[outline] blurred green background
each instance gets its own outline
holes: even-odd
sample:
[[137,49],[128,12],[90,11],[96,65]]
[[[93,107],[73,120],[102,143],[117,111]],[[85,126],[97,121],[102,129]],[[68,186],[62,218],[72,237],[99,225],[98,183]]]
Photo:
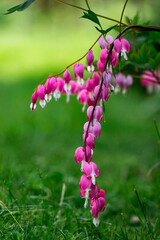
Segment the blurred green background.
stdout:
[[[105,116],[106,122],[102,121],[102,133],[100,139],[96,140],[96,147],[93,160],[98,164],[100,175],[98,179],[99,186],[106,190],[107,209],[102,217],[102,222],[98,230],[93,227],[89,210],[83,210],[83,200],[79,196],[79,181],[81,174],[78,166],[74,160],[74,150],[82,144],[82,132],[86,117],[75,97],[71,98],[70,104],[66,104],[64,96],[58,102],[52,101],[42,110],[39,105],[34,112],[30,111],[31,96],[35,87],[50,74],[58,73],[85,53],[99,35],[94,28],[92,23],[79,17],[83,16],[81,11],[52,1],[42,1],[38,0],[24,12],[17,12],[6,16],[2,15],[6,10],[22,1],[1,0],[0,7],[0,151],[0,199],[14,215],[24,229],[24,234],[5,207],[1,207],[0,218],[0,239],[124,239],[125,230],[132,240],[141,235],[141,239],[149,239],[147,233],[143,214],[133,190],[135,185],[145,206],[146,213],[153,226],[153,230],[159,234],[160,190],[159,152],[158,137],[154,123],[154,118],[160,128],[159,95],[148,95],[141,89],[133,86],[125,97],[120,94],[116,96],[113,94],[107,103]],[[125,14],[131,18],[139,11],[142,22],[150,20],[151,24],[160,25],[159,14],[160,1],[129,1]],[[124,1],[102,1],[90,0],[90,4],[94,11],[100,14],[119,19]],[[61,209],[60,218],[56,218],[58,212],[62,186],[64,182],[66,186],[64,203]],[[132,225],[129,221],[133,215],[140,216],[145,224]],[[93,52],[98,59],[100,50],[96,45]],[[84,1],[70,1],[70,2],[85,7]],[[114,24],[103,20],[102,25],[106,28]],[[124,211],[124,219],[120,214]]]

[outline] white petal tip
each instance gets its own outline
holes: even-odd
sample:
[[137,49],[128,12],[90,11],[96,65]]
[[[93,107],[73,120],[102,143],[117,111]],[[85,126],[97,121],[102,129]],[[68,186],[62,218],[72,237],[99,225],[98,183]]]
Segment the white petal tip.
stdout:
[[44,108],[46,104],[46,101],[44,100],[40,100],[39,103],[42,108]]
[[52,98],[51,94],[46,94],[45,97],[45,99],[47,103],[50,102],[50,101]]
[[31,103],[30,106],[30,108],[32,111],[36,109],[36,104]]
[[84,204],[84,208],[87,208],[88,206],[88,199],[86,199]]
[[89,66],[88,65],[87,69],[89,73],[93,73],[95,68],[94,67],[93,65]]
[[93,219],[93,223],[97,228],[99,224],[99,218],[95,218]]

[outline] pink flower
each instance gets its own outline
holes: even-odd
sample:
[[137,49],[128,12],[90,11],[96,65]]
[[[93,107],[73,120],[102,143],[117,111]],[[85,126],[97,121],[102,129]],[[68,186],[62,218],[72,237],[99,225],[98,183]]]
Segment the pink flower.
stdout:
[[126,53],[127,51],[127,54],[130,50],[130,46],[129,42],[125,39],[116,39],[114,42],[114,47],[116,52],[119,53],[121,52],[121,54],[124,58],[126,60],[128,59]]
[[103,49],[100,54],[100,61],[104,64],[105,64],[108,56],[108,50],[107,49]]
[[70,84],[71,88],[71,90],[70,90],[72,95],[74,95],[78,93],[78,91],[76,90],[78,90],[77,86],[77,82],[76,82],[72,80],[71,80],[69,84]]
[[95,102],[94,97],[94,92],[90,92],[89,95],[88,99],[87,100],[87,105],[90,106],[94,106]]
[[67,70],[69,69],[66,69],[63,75],[63,77],[65,81],[66,84],[68,84],[71,79],[71,75],[69,71]]
[[129,75],[125,77],[124,88],[124,89],[128,89],[133,83],[133,79],[131,75]]
[[51,94],[52,90],[51,83],[50,79],[52,78],[48,78],[44,86],[45,94],[45,100],[48,102],[52,99]]
[[77,67],[76,71],[78,76],[81,78],[83,78],[84,70],[85,68],[83,63],[79,63],[77,66]]
[[[93,91],[95,87],[94,80],[89,78],[88,79],[86,83],[86,88],[88,92],[88,98],[90,98],[93,102],[94,98],[94,92]],[[89,103],[88,105],[90,105]]]
[[100,77],[98,73],[96,72],[93,73],[93,78],[94,84],[95,86],[99,85],[100,81]]
[[102,189],[101,188],[98,192],[98,197],[103,197],[104,199],[105,195],[105,191]]
[[83,104],[82,112],[83,111],[84,113],[85,109],[86,106],[87,102],[87,101],[89,94],[87,90],[86,89],[82,89],[84,90],[80,91],[78,98],[78,101],[82,104]]
[[153,76],[153,73],[149,71],[145,71],[141,76],[141,85],[144,86],[152,85],[153,86],[157,86],[157,79],[154,77],[158,75],[155,73],[154,72],[155,76]]
[[122,88],[123,90],[123,94],[126,94],[127,89],[129,89],[129,88],[132,84],[133,83],[133,79],[131,75],[126,76],[120,73],[116,75],[116,79],[115,82],[116,88]]
[[95,177],[98,177],[99,175],[99,171],[96,164],[93,162],[89,162],[91,163],[84,162],[83,165],[83,170],[84,174],[88,177],[91,177],[92,181],[92,185],[93,184],[95,185],[96,182]]
[[88,79],[86,85],[86,89],[91,92],[92,91],[93,91],[95,87],[94,80],[89,78]]
[[98,41],[100,48],[103,49],[107,48],[107,43],[104,38],[105,37],[101,36]]
[[114,42],[114,48],[117,53],[120,53],[122,49],[122,43],[120,39],[116,39]]
[[81,193],[80,191],[80,196],[83,198],[85,198],[85,202],[84,207],[86,208],[88,205],[88,199],[91,199],[97,195],[98,189],[97,185],[96,184],[94,185],[92,184],[91,177],[87,177],[86,175],[82,175],[80,181],[79,185],[80,187]]
[[[95,185],[91,183],[90,189],[88,195],[88,199],[91,199],[89,200],[93,199],[98,196],[98,186],[96,183]],[[81,192],[80,190],[80,195],[82,198],[86,198],[85,197],[86,192],[85,189],[80,188]],[[86,208],[88,204],[88,200],[87,199],[86,204],[84,207]]]
[[46,104],[45,97],[45,90],[43,85],[39,85],[37,89],[37,94],[40,100],[39,103],[42,108],[44,108]]
[[88,178],[86,175],[82,175],[80,180],[79,187],[80,185],[81,195],[80,193],[81,197],[85,197],[85,202],[84,207],[86,208],[88,206],[89,192],[90,191],[92,182],[91,183],[91,178]]
[[105,67],[105,63],[103,63],[99,60],[97,63],[97,68],[101,71],[99,72],[103,73]]
[[[94,120],[101,122],[99,121],[101,121],[103,117],[102,113],[103,111],[101,106],[96,106],[95,109],[93,116],[92,122]],[[90,120],[93,109],[93,106],[89,106],[87,110],[87,116],[88,122]]]
[[[61,93],[65,93],[64,87],[65,83],[63,79],[60,77],[59,76],[56,80],[56,82],[54,78],[52,80],[53,83],[50,85],[52,85],[52,89],[53,95],[55,99],[56,102],[61,96]],[[56,86],[56,90],[55,88]]]
[[[98,138],[100,136],[101,130],[101,124],[98,122],[93,122],[92,124],[91,122],[89,129],[89,133],[92,133],[94,137]],[[86,132],[88,127],[89,122],[86,122],[84,125],[84,132]]]
[[[109,94],[109,88],[104,86],[103,84],[101,92],[98,98],[98,101],[102,100],[102,97],[104,101],[107,101],[108,100],[110,95]],[[96,86],[94,90],[94,94],[96,100],[97,97],[100,89],[100,86]],[[112,84],[110,87],[112,91]]]
[[86,58],[88,63],[87,70],[91,73],[95,72],[94,71],[94,67],[93,64],[94,58],[93,51],[90,49],[88,52],[88,53]]
[[106,37],[107,45],[107,49],[109,49],[111,44],[113,43],[113,37],[111,35],[107,35]]
[[98,197],[100,198],[94,199],[92,200],[91,203],[90,207],[93,218],[94,216],[93,222],[96,227],[99,225],[99,212],[103,212],[105,209],[105,199],[102,197]]
[[[160,82],[160,72],[154,72],[154,76],[153,73],[149,71],[145,71],[141,76],[141,85],[147,88],[147,92],[150,93],[152,93],[155,89],[158,92],[160,88],[159,87],[158,82]],[[158,77],[158,81],[157,79]]]
[[84,64],[81,63],[77,64],[79,63],[75,63],[73,67],[74,75],[75,73],[75,78],[78,79],[77,81],[80,86],[82,86],[84,83],[83,77],[85,66],[84,68]]
[[74,157],[76,162],[79,163],[85,160],[85,155],[84,148],[82,147],[78,147],[75,152],[75,156]]
[[[94,138],[93,134],[89,133],[88,134],[88,135],[86,139],[86,147],[87,145],[90,149],[94,149],[95,147],[94,142]],[[84,132],[83,137],[83,143],[85,140],[86,132]]]
[[110,56],[110,64],[114,67],[116,67],[118,63],[118,55],[117,54],[113,49],[112,52]]
[[111,85],[112,85],[112,79],[113,77],[111,71],[104,71],[103,74],[103,81],[105,86],[108,87]]
[[[74,157],[76,162],[79,163],[85,161],[86,161],[85,155],[85,151],[83,147],[78,147],[75,152],[75,156]],[[87,160],[90,162],[92,158],[91,149],[87,146],[86,148]]]
[[50,94],[52,90],[52,88],[50,82],[50,78],[48,78],[44,86],[45,94]]
[[87,56],[86,57],[88,65],[89,66],[91,66],[94,60],[94,57],[92,49],[91,48],[88,52]]
[[126,52],[128,53],[130,50],[130,46],[129,42],[125,39],[121,39],[122,44],[122,48],[121,55],[125,58],[123,59],[128,60],[128,58]]
[[[104,86],[103,84],[102,89],[102,95],[103,101],[107,102],[110,96],[109,93],[109,88]],[[113,87],[114,86],[110,85],[111,91],[113,91]]]
[[122,88],[123,88],[124,76],[122,73],[118,73],[116,76],[115,82],[116,80],[118,85],[118,86]]
[[43,85],[39,85],[37,89],[37,94],[40,100],[44,100],[45,94],[44,86]]
[[111,44],[112,44],[113,40],[113,37],[109,35],[106,36],[106,41],[103,36],[100,37],[98,41],[99,45],[100,45],[101,49],[109,49]]
[[[97,85],[94,90],[94,95],[95,99],[96,99],[100,89],[100,85]],[[100,93],[98,99],[98,103],[102,98],[102,93]]]
[[60,92],[64,94],[66,94],[66,93],[64,89],[65,81],[60,77],[58,77],[57,80],[57,87],[59,91]]
[[130,46],[129,42],[125,39],[121,39],[122,45],[122,52],[124,48],[124,52],[125,51],[128,53],[130,50]]
[[33,111],[36,107],[36,103],[38,96],[37,92],[35,91],[32,95],[32,103],[30,105],[30,109]]
[[52,94],[57,88],[58,84],[57,79],[53,77],[49,77],[49,80],[51,88]]
[[64,89],[66,93],[67,97],[66,102],[68,103],[70,101],[70,97],[71,91],[70,93],[71,89],[70,80],[71,80],[71,76],[70,72],[66,69],[65,74],[64,72],[63,77],[65,81]]

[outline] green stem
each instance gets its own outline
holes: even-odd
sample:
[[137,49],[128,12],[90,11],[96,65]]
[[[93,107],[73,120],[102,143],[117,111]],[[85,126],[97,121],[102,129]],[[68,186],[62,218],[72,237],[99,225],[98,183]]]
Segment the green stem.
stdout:
[[148,233],[153,237],[151,239],[155,240],[154,239],[154,238],[151,224],[148,218],[147,217],[145,209],[141,201],[138,193],[135,187],[134,190],[137,198],[142,211],[144,217],[146,222],[146,226]]
[[121,33],[121,26],[124,12],[127,4],[128,0],[126,0],[125,5],[124,3],[123,9],[121,14],[120,23],[119,33]]
[[91,10],[89,5],[88,0],[85,0],[87,6],[89,10]]

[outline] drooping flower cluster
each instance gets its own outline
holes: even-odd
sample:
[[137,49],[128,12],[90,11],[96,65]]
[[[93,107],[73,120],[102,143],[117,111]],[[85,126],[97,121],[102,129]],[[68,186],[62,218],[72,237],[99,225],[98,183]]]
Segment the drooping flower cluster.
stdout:
[[95,147],[95,139],[100,137],[101,129],[101,121],[103,117],[102,113],[103,113],[102,103],[107,102],[114,89],[118,92],[121,87],[124,94],[133,82],[131,76],[126,77],[120,73],[114,78],[112,73],[112,69],[117,66],[120,53],[127,60],[127,54],[130,50],[130,46],[127,40],[123,39],[116,39],[113,43],[113,36],[107,35],[105,39],[102,35],[98,41],[101,49],[99,61],[95,65],[93,52],[90,48],[86,57],[87,63],[87,70],[90,74],[90,76],[86,81],[84,78],[85,67],[83,63],[73,63],[74,80],[67,68],[64,72],[63,78],[58,75],[57,79],[53,76],[49,76],[44,85],[40,84],[32,95],[32,102],[30,106],[31,110],[35,110],[37,99],[39,99],[39,103],[43,109],[48,101],[49,102],[53,97],[56,101],[61,97],[61,93],[67,96],[66,100],[68,103],[70,99],[70,95],[77,95],[78,102],[83,105],[82,111],[85,111],[86,106],[88,106],[87,113],[87,117],[88,121],[84,124],[83,137],[83,146],[78,147],[75,152],[75,160],[77,163],[81,163],[81,171],[83,174],[80,179],[80,196],[85,199],[84,207],[88,207],[88,200],[91,200],[90,207],[91,213],[93,217],[93,222],[97,227],[99,223],[99,213],[104,211],[105,207],[105,191],[99,188],[96,179],[99,175],[99,171],[97,165],[92,161],[93,155],[93,151]]
[[148,93],[158,92],[160,91],[160,87],[158,83],[159,81],[160,83],[160,72],[155,72],[153,73],[149,71],[145,71],[141,76],[141,85],[144,87],[146,87]]
[[[75,152],[75,160],[77,163],[81,163],[81,170],[83,174],[80,180],[79,187],[80,185],[80,196],[85,199],[84,207],[86,208],[88,206],[88,202],[89,198],[91,200],[90,209],[94,219],[93,218],[93,222],[97,227],[99,223],[99,212],[100,212],[104,211],[105,207],[105,201],[104,197],[105,195],[105,191],[101,189],[100,191],[97,183],[96,179],[99,175],[99,171],[96,164],[92,161],[93,151],[95,147],[95,138],[99,138],[101,131],[101,126],[100,121],[101,121],[103,117],[102,112],[102,107],[100,106],[96,106],[95,109],[93,116],[92,115],[93,110],[93,106],[89,106],[87,110],[87,116],[88,122],[84,123],[83,140],[83,146],[85,147],[78,147]],[[88,124],[91,123],[90,125]]]

